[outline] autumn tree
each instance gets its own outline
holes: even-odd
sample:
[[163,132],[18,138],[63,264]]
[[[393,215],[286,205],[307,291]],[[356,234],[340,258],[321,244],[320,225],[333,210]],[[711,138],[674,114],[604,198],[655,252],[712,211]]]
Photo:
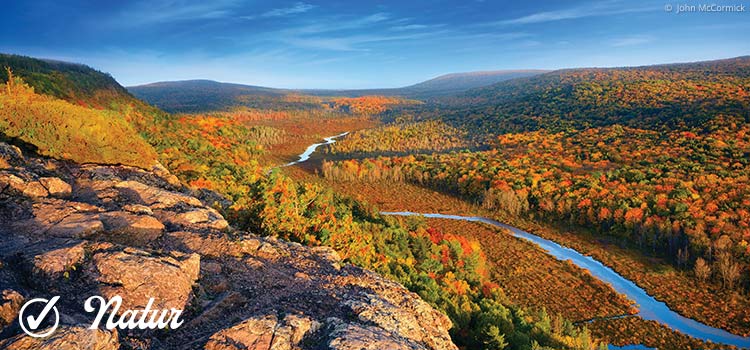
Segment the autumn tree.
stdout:
[[701,281],[705,282],[710,278],[711,274],[711,267],[704,259],[699,257],[695,262],[694,271],[695,276]]
[[741,268],[731,253],[726,251],[723,251],[718,254],[717,260],[715,263],[717,271],[722,280],[724,287],[728,289],[733,289],[735,285],[739,279],[741,275]]

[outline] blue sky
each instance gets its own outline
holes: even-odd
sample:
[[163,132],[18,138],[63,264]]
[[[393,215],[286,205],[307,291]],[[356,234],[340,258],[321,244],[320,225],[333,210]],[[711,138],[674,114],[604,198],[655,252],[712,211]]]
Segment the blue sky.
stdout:
[[680,5],[697,5],[703,2],[613,0],[597,1],[403,1],[366,2],[354,0],[332,1],[145,0],[141,1],[46,0],[5,2],[0,17],[0,51],[84,63],[111,74],[125,86],[165,80],[204,79],[277,87],[300,88],[349,88],[394,87],[412,84],[444,73],[485,70],[639,65],[724,58],[750,54],[750,0],[715,2],[721,5],[745,5],[745,12],[677,12]]

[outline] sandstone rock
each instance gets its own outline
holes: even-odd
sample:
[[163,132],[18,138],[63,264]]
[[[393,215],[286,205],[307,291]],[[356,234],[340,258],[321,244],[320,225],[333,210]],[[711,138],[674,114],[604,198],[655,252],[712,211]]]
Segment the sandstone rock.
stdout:
[[341,268],[341,263],[342,259],[339,255],[333,248],[325,246],[312,247],[313,253],[318,254],[331,264],[331,266],[338,270]]
[[215,210],[211,208],[195,208],[186,212],[175,214],[171,211],[165,210],[159,210],[155,211],[156,217],[166,223],[188,229],[192,228],[197,229],[207,229],[221,230],[226,229],[229,225],[227,221]]
[[303,281],[310,281],[310,276],[307,274],[303,272],[296,272],[294,276],[296,280],[297,279]]
[[207,210],[201,209],[195,209],[184,213],[176,214],[176,220],[179,222],[183,222],[193,224],[205,222],[209,220],[209,215]]
[[[292,348],[296,348],[308,334],[316,332],[321,327],[320,323],[308,317],[294,314],[285,315],[282,325],[276,329],[274,336],[274,341],[272,345],[276,345],[278,349]],[[288,343],[292,347],[285,347]]]
[[396,283],[378,278],[374,280],[358,280],[354,282],[373,292],[350,296],[344,303],[349,306],[363,324],[369,324],[409,340],[426,346],[431,349],[456,349],[445,330],[451,328],[452,324],[449,318],[433,308],[414,293],[410,292]]
[[105,235],[107,240],[118,243],[142,245],[153,241],[160,237],[165,227],[161,222],[152,216],[144,215],[137,215],[123,211],[102,213],[100,217],[107,232]]
[[115,350],[119,349],[119,343],[117,333],[99,329],[92,330],[82,326],[62,326],[51,335],[45,338],[35,338],[22,334],[5,340],[0,342],[0,348],[8,350]]
[[15,175],[11,174],[0,174],[0,188],[10,189],[20,193],[23,193],[26,187],[26,182],[22,179]]
[[135,204],[127,204],[122,207],[123,210],[136,214],[138,214],[153,215],[153,211],[148,207],[143,205]]
[[170,208],[181,204],[194,207],[201,207],[202,203],[197,198],[174,192],[164,190],[134,181],[122,181],[115,185],[122,195],[137,203],[146,205],[154,209]]
[[41,282],[48,280],[55,280],[63,277],[66,272],[70,271],[73,267],[82,263],[84,258],[84,249],[85,243],[81,242],[80,243],[67,247],[57,249],[35,256],[33,262],[32,272],[37,280]]
[[87,203],[78,202],[72,201],[68,201],[67,204],[69,207],[80,213],[93,212],[102,212],[105,210],[100,207]]
[[153,308],[173,308],[182,310],[186,306],[191,294],[193,285],[198,278],[200,263],[199,255],[174,252],[167,256],[156,256],[144,251],[135,249],[127,249],[123,251],[94,253],[93,264],[90,274],[99,284],[102,293],[107,299],[119,294],[123,299],[123,309],[143,309],[151,297],[155,298]]
[[218,332],[211,337],[205,346],[205,350],[237,350],[264,349],[284,350],[301,349],[300,343],[306,334],[317,329],[318,323],[308,317],[293,315],[288,315],[281,321],[274,315],[265,315],[248,319],[230,328]]
[[207,324],[226,318],[228,313],[235,312],[244,304],[248,303],[248,299],[238,292],[230,291],[220,296],[206,307],[202,313],[188,322],[187,324],[183,325],[184,329],[188,329],[191,327],[200,327],[201,324]]
[[38,180],[44,188],[48,191],[50,196],[61,198],[66,198],[70,196],[72,192],[72,188],[69,184],[58,178],[54,177],[45,177]]
[[37,181],[33,181],[26,184],[26,185],[23,191],[23,195],[30,197],[46,197],[50,194],[45,187],[41,183]]
[[10,165],[16,165],[22,163],[24,159],[22,152],[18,147],[1,142],[0,143],[0,158],[5,164]]
[[260,260],[250,256],[249,256],[242,261],[249,267],[255,269],[261,269],[265,267],[267,265],[262,261]]
[[179,179],[174,175],[165,167],[158,161],[152,168],[153,173],[165,180],[166,182],[175,187],[180,187],[181,183]]
[[24,297],[14,290],[5,289],[0,294],[0,333],[17,318],[20,309],[24,302]]
[[328,344],[328,348],[332,350],[382,350],[386,349],[391,350],[425,350],[429,349],[422,345],[404,338],[400,338],[378,327],[341,322],[340,320],[335,320],[334,323],[338,323],[329,335],[331,339]]
[[100,232],[104,229],[104,225],[99,219],[99,215],[90,213],[75,213],[67,216],[58,223],[53,225],[47,232],[48,235],[56,237],[79,238],[84,238],[89,237]]
[[267,316],[257,317],[249,319],[233,327],[221,331],[211,336],[205,347],[206,350],[229,350],[270,349],[273,338],[274,330],[276,328],[277,320],[276,316],[268,315]]
[[244,254],[253,254],[258,250],[262,243],[261,239],[255,238],[245,238],[239,242],[241,249]]
[[210,227],[217,230],[223,230],[229,227],[229,222],[224,219],[220,219],[212,221],[209,223],[209,227]]
[[257,250],[255,254],[263,258],[270,259],[278,258],[277,257],[282,254],[280,247],[274,245],[267,242],[263,242]]
[[186,231],[178,231],[176,232],[170,232],[165,235],[165,240],[169,246],[179,250],[194,252],[201,254],[203,256],[215,258],[222,256],[232,256],[236,257],[241,256],[242,252],[241,247],[237,243],[228,241],[227,239],[213,235],[202,235],[197,233]]

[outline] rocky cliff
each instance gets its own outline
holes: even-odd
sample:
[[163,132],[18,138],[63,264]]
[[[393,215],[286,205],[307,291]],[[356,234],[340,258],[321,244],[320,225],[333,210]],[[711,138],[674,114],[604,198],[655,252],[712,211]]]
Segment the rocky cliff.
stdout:
[[[183,189],[175,178],[160,166],[150,171],[122,166],[85,165],[24,155],[17,147],[0,142],[0,328],[0,348],[5,349],[355,349],[456,349],[448,334],[450,320],[403,287],[366,270],[343,263],[334,250],[324,247],[313,248],[232,229],[220,214]],[[184,309],[184,324],[176,329],[154,330],[89,330],[94,315],[83,310],[84,300],[95,294],[107,298],[120,295],[124,308],[141,309],[154,297],[154,308]],[[21,332],[17,319],[20,307],[30,298],[49,298],[59,294],[60,327],[48,338],[32,338]]]

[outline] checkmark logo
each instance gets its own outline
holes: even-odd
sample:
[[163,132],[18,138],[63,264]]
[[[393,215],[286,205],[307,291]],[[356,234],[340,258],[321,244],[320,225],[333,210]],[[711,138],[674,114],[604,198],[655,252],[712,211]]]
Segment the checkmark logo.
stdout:
[[[48,336],[55,331],[59,324],[59,313],[55,305],[60,298],[58,295],[50,299],[38,298],[30,300],[23,305],[19,313],[19,323],[23,331],[30,336],[39,338]],[[39,327],[53,310],[55,314],[55,322],[50,328],[46,328],[43,332],[39,332]],[[36,303],[44,303],[43,309],[35,316],[33,315],[26,315],[27,307]]]

